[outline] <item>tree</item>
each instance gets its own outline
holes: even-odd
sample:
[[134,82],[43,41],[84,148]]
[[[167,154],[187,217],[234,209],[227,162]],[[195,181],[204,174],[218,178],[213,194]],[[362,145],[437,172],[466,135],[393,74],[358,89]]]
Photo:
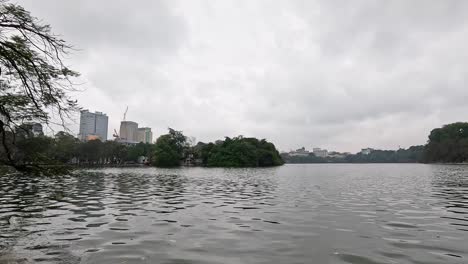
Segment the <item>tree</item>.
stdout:
[[428,143],[425,148],[424,155],[424,161],[427,162],[468,162],[468,123],[458,122],[443,126],[442,128],[433,129],[429,135],[428,139]]
[[[46,124],[54,123],[51,119],[52,115],[59,117],[61,125],[65,127],[65,122],[71,112],[77,110],[77,102],[68,96],[68,92],[75,89],[71,79],[79,74],[69,69],[62,60],[71,48],[66,42],[52,33],[50,26],[42,23],[19,5],[9,3],[5,0],[0,0],[0,130],[1,150],[3,158],[0,162],[21,169],[16,165],[14,156],[15,138],[16,128],[26,121],[34,121]],[[8,136],[9,132],[13,136]]]
[[152,147],[154,145],[147,143],[143,143],[141,142],[137,144],[132,146],[129,146],[128,149],[128,153],[127,160],[134,162],[137,162],[139,157],[143,157],[141,156],[148,158],[150,155],[151,157]]
[[104,150],[104,144],[98,139],[94,140],[91,140],[81,144],[79,150],[80,162],[85,162],[91,164],[99,164],[103,163],[105,159],[103,158]]
[[49,137],[40,136],[38,137],[33,137],[25,138],[17,142],[17,155],[15,155],[15,164],[19,164],[23,165],[28,164],[33,164],[37,165],[42,164],[47,164],[47,165],[55,163],[53,156],[53,143],[54,145],[53,139]]
[[103,143],[103,152],[102,150],[103,159],[112,164],[120,164],[124,162],[127,158],[128,154],[128,150],[127,146],[124,145],[114,141],[107,141]]
[[157,140],[154,149],[152,157],[152,164],[158,167],[172,167],[179,166],[181,161],[184,156],[184,152],[187,148],[186,138],[181,131],[177,131],[169,127],[169,133],[161,136]]
[[211,143],[207,144],[201,144],[197,145],[203,164],[212,167],[261,167],[282,165],[284,162],[273,144],[263,139],[259,140],[255,138],[245,138],[242,136],[232,138],[226,137],[224,141],[216,141],[216,144]]
[[79,140],[72,135],[66,132],[62,131],[59,131],[55,136],[55,141],[54,156],[56,160],[62,162],[62,163],[66,163],[73,159],[73,158],[78,156]]

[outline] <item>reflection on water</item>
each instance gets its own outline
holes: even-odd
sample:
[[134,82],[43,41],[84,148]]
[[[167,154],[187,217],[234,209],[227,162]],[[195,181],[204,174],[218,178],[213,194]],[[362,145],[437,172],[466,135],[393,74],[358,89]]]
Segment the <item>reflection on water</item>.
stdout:
[[268,169],[211,169],[197,168],[168,170],[149,168],[106,169],[82,171],[70,176],[37,179],[25,177],[5,176],[0,178],[0,263],[280,263],[358,263],[468,263],[468,166],[416,165],[349,165],[290,165]]

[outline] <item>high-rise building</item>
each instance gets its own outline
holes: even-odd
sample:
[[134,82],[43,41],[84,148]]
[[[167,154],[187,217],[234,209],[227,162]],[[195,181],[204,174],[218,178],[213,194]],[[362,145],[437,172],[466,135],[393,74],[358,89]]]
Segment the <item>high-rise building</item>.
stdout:
[[147,127],[142,127],[144,128],[138,128],[138,142],[148,143],[152,143],[153,133],[152,134],[151,128]]
[[97,112],[93,113],[83,109],[80,113],[80,128],[79,132],[78,137],[81,141],[86,141],[95,139],[99,139],[103,141],[107,140],[108,126],[108,116],[101,112]]
[[136,122],[130,121],[121,121],[120,130],[120,141],[124,143],[138,143],[138,125]]

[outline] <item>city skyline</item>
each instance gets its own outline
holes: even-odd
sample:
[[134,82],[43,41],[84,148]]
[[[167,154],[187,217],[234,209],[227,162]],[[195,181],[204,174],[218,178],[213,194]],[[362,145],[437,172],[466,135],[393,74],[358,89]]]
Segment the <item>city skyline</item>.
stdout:
[[[116,129],[109,129],[108,122],[109,118],[106,113],[99,111],[92,112],[87,109],[80,111],[80,118],[79,129],[76,137],[81,141],[87,141],[97,139],[102,141],[115,140],[122,143],[131,144],[142,142],[143,143],[153,143],[153,133],[151,127],[139,127],[138,122],[125,119],[126,113],[124,115],[124,119],[120,123],[119,131],[116,135]],[[108,137],[109,132],[113,136]]]
[[[129,120],[120,120],[119,138],[116,138],[116,134],[112,134],[112,137],[106,138],[98,138],[103,141],[110,140],[116,140],[119,142],[128,144],[143,143],[148,143],[153,144],[157,138],[153,138],[153,133],[151,127],[139,127],[139,124],[137,122]],[[284,150],[280,150],[280,152],[285,153],[298,153],[307,154],[312,153],[319,157],[325,157],[334,152],[339,153],[351,153],[347,151],[342,151],[328,150],[325,148],[315,147],[311,147],[312,151],[308,151],[306,147],[302,146],[301,148],[296,149]],[[80,132],[83,118],[83,113],[87,114],[85,117],[93,116],[94,120],[96,119],[95,115],[102,115],[108,117],[105,113],[99,111],[91,112],[88,110],[81,110],[80,113]],[[355,153],[363,153],[367,154],[374,149],[370,148],[361,148],[361,150]],[[82,138],[78,132],[77,137],[82,141],[87,141],[85,134]],[[93,137],[88,140],[99,139]],[[95,132],[89,134],[93,135],[96,134]],[[95,131],[96,124],[95,122],[94,131]],[[107,118],[106,123],[107,125]],[[41,129],[42,132],[42,126]]]

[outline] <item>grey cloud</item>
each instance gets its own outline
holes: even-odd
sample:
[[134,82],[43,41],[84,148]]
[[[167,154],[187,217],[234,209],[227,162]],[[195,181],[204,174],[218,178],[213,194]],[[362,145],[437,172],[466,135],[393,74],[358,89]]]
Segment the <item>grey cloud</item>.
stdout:
[[467,83],[468,2],[455,0],[439,1],[249,1],[96,1],[20,0],[21,4],[48,23],[79,49],[69,60],[82,74],[87,90],[76,96],[85,107],[106,112],[110,115],[111,129],[117,127],[126,104],[130,106],[129,117],[143,125],[152,126],[159,135],[169,126],[179,129],[204,141],[241,134],[270,139],[282,149],[319,146],[345,151],[355,151],[361,147],[392,148],[425,143],[428,132],[434,127],[466,118],[468,96]]

